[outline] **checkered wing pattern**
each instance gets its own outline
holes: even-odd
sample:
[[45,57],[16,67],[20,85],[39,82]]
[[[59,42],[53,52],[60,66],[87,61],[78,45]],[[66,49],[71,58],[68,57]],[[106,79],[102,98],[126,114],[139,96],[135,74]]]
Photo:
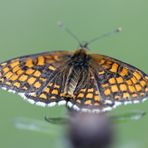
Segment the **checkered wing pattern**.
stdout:
[[94,67],[96,70],[96,80],[98,84],[100,91],[101,97],[104,104],[109,106],[111,108],[107,108],[110,109],[117,106],[121,104],[136,103],[143,101],[147,98],[148,100],[148,76],[140,70],[130,65],[115,59],[106,56],[98,55],[92,55],[93,59],[94,59],[95,63],[93,63]]
[[[0,87],[6,90],[11,91],[18,94],[27,99],[32,103],[35,102],[41,102],[50,103],[49,98],[51,94],[59,96],[59,93],[56,93],[56,89],[60,89],[60,80],[56,78],[59,70],[64,62],[69,55],[69,52],[63,51],[56,51],[54,52],[49,52],[38,54],[25,56],[6,61],[0,64]],[[44,93],[41,92],[44,91]],[[46,94],[49,93],[49,95]],[[45,87],[48,86],[47,88]],[[60,92],[59,90],[57,91]]]

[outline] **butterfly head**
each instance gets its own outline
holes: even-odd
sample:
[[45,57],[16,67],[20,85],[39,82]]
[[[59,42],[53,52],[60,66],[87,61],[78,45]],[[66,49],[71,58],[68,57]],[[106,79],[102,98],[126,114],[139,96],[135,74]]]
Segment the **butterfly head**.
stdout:
[[85,42],[80,43],[80,48],[84,49],[82,48],[87,49],[88,49],[88,42],[87,42],[83,41]]
[[84,41],[84,42],[79,43],[79,49],[77,49],[81,51],[85,53],[89,50],[88,44],[89,46],[88,42]]

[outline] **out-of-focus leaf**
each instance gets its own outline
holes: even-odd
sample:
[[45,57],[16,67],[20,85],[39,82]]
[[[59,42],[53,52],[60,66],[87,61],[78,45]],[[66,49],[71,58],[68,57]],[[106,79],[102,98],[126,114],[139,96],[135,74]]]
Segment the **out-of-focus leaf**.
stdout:
[[57,126],[50,125],[46,122],[44,121],[46,120],[40,120],[22,117],[17,117],[19,118],[15,118],[14,122],[14,126],[18,129],[23,130],[27,130],[31,131],[36,132],[44,133],[52,135],[52,136],[57,134],[59,133],[56,133]]
[[127,122],[132,120],[133,121],[140,120],[145,114],[146,116],[146,112],[142,111],[138,110],[140,111],[133,111],[127,112],[120,114],[122,113],[118,114],[117,114],[113,116],[112,117],[113,121],[116,123],[122,123]]

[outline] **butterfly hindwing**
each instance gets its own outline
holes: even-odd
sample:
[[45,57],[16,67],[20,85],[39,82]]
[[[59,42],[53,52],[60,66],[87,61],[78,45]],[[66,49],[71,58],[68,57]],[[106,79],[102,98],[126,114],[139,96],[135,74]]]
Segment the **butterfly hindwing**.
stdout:
[[27,99],[34,104],[42,106],[53,106],[57,104],[58,103],[60,105],[66,104],[66,102],[62,96],[63,90],[62,84],[63,80],[62,77],[62,73],[58,73],[57,71],[57,73],[43,89],[38,91],[34,93],[26,94],[24,94]]
[[75,96],[72,100],[71,98],[68,103],[67,102],[68,107],[72,108],[78,111],[80,110],[83,111],[90,111],[97,112],[101,110],[105,107],[107,107],[102,104],[100,92],[97,84],[95,79],[93,75],[90,75],[92,76],[87,79],[86,80],[85,85],[80,88],[80,89],[74,92]]

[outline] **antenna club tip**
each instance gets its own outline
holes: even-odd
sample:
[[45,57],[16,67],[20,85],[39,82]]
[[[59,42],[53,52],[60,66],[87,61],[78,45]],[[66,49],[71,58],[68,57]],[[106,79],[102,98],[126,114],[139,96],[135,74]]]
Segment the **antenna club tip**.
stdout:
[[61,21],[58,21],[57,24],[59,27],[63,27],[64,25],[65,24]]
[[116,32],[121,32],[122,31],[122,27],[118,27],[116,30]]

